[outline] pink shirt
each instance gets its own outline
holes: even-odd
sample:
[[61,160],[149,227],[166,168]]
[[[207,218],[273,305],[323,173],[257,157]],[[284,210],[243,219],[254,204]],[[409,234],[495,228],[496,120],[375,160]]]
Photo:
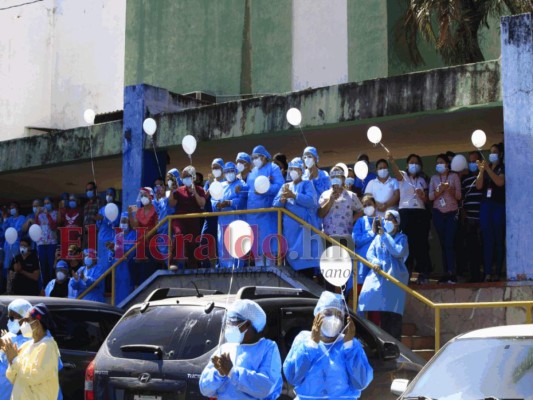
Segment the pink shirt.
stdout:
[[[448,176],[435,175],[431,177],[429,188],[429,199],[433,201],[433,208],[438,210],[443,213],[457,211],[458,207],[458,202],[461,198],[461,186],[459,178],[456,173],[449,173]],[[441,184],[446,182],[450,183],[450,189],[446,190],[443,195],[437,198],[436,188]],[[452,195],[451,187],[455,189],[455,196]]]
[[[354,223],[353,216],[354,212],[358,212],[362,210],[362,206],[356,194],[346,190],[344,190],[329,211],[323,221],[324,231],[327,235],[334,236],[342,236],[351,235]],[[321,194],[319,202],[320,206],[322,206],[330,199],[333,189],[328,189]]]

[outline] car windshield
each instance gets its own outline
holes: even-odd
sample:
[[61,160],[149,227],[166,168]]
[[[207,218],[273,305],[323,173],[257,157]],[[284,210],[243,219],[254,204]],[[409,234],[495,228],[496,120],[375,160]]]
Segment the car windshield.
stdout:
[[209,313],[204,312],[204,307],[179,305],[164,306],[148,307],[143,313],[139,307],[131,310],[117,325],[108,337],[107,342],[110,353],[114,357],[150,360],[156,358],[166,360],[187,360],[196,358],[210,351],[218,344],[225,310],[216,307]]
[[522,399],[529,398],[533,392],[533,338],[477,338],[475,339],[460,339],[449,344],[442,351],[415,380],[405,393],[404,397],[411,397],[424,396],[441,400],[480,399],[488,397]]

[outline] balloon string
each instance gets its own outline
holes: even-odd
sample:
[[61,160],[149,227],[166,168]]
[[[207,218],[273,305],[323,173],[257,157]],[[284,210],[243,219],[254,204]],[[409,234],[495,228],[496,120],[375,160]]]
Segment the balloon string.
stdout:
[[381,142],[379,142],[379,143],[387,153],[391,153],[390,152],[386,146]]
[[161,170],[160,165],[157,154],[155,146],[155,143],[153,138],[152,136],[151,140],[153,147],[154,153],[158,168],[159,172],[159,176],[162,177],[163,177],[162,171]]
[[304,140],[306,147],[308,147],[309,146],[305,135],[300,125],[298,125],[299,128],[302,136]]
[[90,125],[89,128],[89,141],[90,149],[91,165],[93,178],[93,182],[95,183],[96,186],[95,170],[94,165],[94,161],[92,145],[92,129]]

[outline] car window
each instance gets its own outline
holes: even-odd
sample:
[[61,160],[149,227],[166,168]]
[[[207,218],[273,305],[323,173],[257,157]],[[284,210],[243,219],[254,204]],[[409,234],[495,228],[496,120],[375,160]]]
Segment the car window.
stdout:
[[113,313],[80,309],[68,309],[66,310],[52,309],[54,319],[56,326],[53,335],[60,349],[97,352],[103,342],[112,328],[121,316]]
[[488,398],[530,398],[532,392],[533,372],[533,339],[495,338],[472,339],[457,340],[447,345],[442,351],[423,371],[415,380],[404,396],[422,396],[450,400]]
[[108,338],[107,343],[111,355],[115,357],[149,360],[155,359],[176,360],[187,360],[196,358],[212,350],[218,344],[225,310],[216,307],[209,313],[204,312],[204,307],[170,305],[165,306],[149,307],[142,313],[140,308],[131,309],[127,314],[112,331]]

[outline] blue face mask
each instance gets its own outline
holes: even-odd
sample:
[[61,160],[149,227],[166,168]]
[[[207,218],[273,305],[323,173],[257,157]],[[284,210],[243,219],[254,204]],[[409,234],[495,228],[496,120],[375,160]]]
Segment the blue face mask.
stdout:
[[50,203],[46,204],[44,206],[48,211],[52,211],[52,204]]
[[355,181],[355,180],[356,179],[352,178],[349,177],[345,179],[345,185],[348,187],[350,187],[354,185]]
[[92,198],[94,197],[94,191],[87,191],[86,194],[87,198],[91,199]]
[[11,216],[16,216],[17,212],[18,211],[14,208],[10,209],[10,212]]
[[499,159],[499,155],[495,153],[491,153],[490,155],[489,153],[489,159],[490,163],[494,163],[498,161]]
[[473,162],[474,163],[470,162],[469,164],[469,168],[470,172],[474,173],[477,172],[478,172],[478,168],[477,163]]
[[187,178],[183,178],[183,184],[188,187],[192,187],[193,181],[192,182],[192,177],[185,177]]
[[33,207],[32,209],[34,214],[36,214],[38,210],[38,207]]
[[421,168],[420,165],[416,164],[409,164],[408,167],[408,172],[413,175],[417,174],[419,173]]
[[441,174],[445,172],[446,170],[446,165],[444,164],[438,164],[437,163],[436,168],[437,173]]
[[69,207],[72,208],[76,208],[77,204],[76,201],[69,201]]

